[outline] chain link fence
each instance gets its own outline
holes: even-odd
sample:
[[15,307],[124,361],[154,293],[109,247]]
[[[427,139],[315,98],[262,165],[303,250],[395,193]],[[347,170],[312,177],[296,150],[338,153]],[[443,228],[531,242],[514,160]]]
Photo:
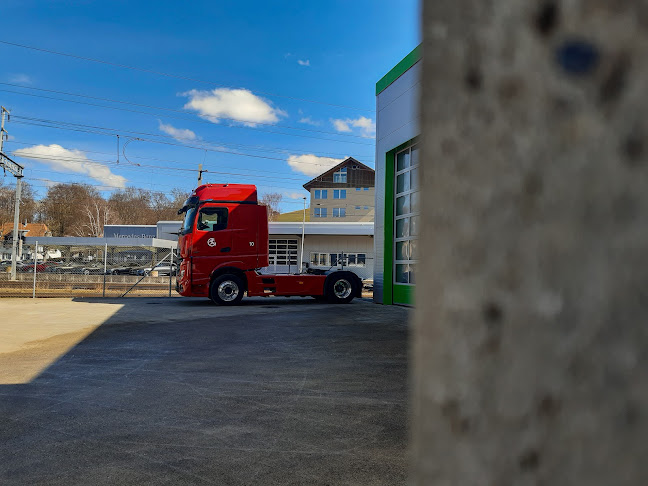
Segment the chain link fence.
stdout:
[[[16,266],[15,277],[12,278],[10,259],[0,260],[0,297],[170,297],[179,295],[175,292],[178,264],[177,251],[171,248],[141,245],[81,244],[21,243],[18,253],[20,257]],[[305,252],[303,271],[309,273],[324,273],[331,270],[345,270],[355,272],[363,281],[364,292],[373,291],[373,254],[357,252],[320,252]],[[276,255],[271,255],[271,266],[261,269],[261,273],[298,273],[297,252],[295,248],[294,253],[283,259]],[[0,253],[5,258],[10,257],[11,247]]]
[[11,261],[5,260],[0,262],[0,297],[125,297],[130,296],[169,297],[175,295],[175,280],[177,268],[177,255],[174,249],[147,246],[73,245],[45,245],[37,244],[21,244],[20,259],[16,266],[15,279],[12,279]]

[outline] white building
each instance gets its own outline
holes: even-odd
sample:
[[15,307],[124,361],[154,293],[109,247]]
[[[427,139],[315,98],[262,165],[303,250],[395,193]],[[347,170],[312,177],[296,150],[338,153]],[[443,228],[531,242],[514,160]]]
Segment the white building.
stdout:
[[377,303],[410,305],[414,303],[415,273],[418,259],[419,179],[419,117],[418,110],[421,49],[417,47],[376,83],[376,197],[374,281],[374,299]]
[[344,268],[354,272],[362,279],[373,279],[373,239],[374,227],[373,222],[306,222],[304,226],[305,235],[303,261],[301,257],[301,245],[302,223],[292,222],[270,222],[269,227],[269,250],[270,266],[264,269],[264,273],[289,273],[298,271],[300,261],[307,263],[310,268],[324,270],[339,268]]

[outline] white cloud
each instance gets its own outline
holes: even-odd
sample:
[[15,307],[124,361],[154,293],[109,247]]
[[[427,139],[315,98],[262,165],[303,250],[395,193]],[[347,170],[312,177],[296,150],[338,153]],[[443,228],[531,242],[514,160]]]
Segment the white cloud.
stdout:
[[313,118],[308,117],[304,117],[300,119],[299,122],[302,123],[314,126],[319,126],[320,124],[320,122],[312,119]]
[[277,123],[281,116],[286,116],[286,112],[274,107],[268,102],[246,89],[239,89],[220,88],[209,91],[192,90],[181,95],[189,97],[189,102],[185,104],[184,108],[196,111],[202,117],[217,124],[223,118],[232,120],[242,123],[247,126],[254,126],[258,123]]
[[35,160],[48,165],[52,168],[59,171],[77,173],[85,175],[112,189],[117,188],[124,188],[127,179],[121,176],[112,173],[109,167],[103,164],[89,161],[84,152],[79,150],[74,149],[68,150],[57,144],[49,145],[37,145],[30,147],[14,150],[14,155],[21,157]]
[[331,121],[335,129],[339,132],[344,132],[346,133],[355,131],[351,127],[359,129],[358,132],[362,137],[369,138],[375,138],[375,134],[376,126],[372,119],[362,116],[356,119],[332,119]]
[[316,176],[328,170],[347,158],[338,159],[326,157],[321,157],[311,154],[304,154],[302,155],[290,155],[287,160],[288,163],[293,170],[311,176]]
[[169,124],[165,124],[158,120],[159,124],[159,129],[163,132],[169,135],[173,138],[179,141],[195,140],[198,138],[194,132],[188,129],[182,129],[176,128]]
[[348,124],[349,123],[339,119],[333,119],[332,122],[336,130],[340,132],[350,132],[352,131]]
[[9,76],[8,79],[10,83],[26,85],[29,85],[33,83],[31,77],[25,74],[20,73],[16,73]]
[[299,60],[297,61],[299,65],[304,66],[310,66],[310,62],[307,58],[307,60]]
[[283,192],[283,196],[288,199],[299,200],[304,199],[302,198],[307,197],[309,196],[305,193],[291,192]]

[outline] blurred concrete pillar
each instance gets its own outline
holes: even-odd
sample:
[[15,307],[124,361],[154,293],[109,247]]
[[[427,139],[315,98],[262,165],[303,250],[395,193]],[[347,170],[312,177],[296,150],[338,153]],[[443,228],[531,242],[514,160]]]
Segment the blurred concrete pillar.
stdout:
[[539,1],[515,0],[429,0],[424,3],[422,117],[424,160],[423,170],[422,263],[419,267],[414,344],[414,483],[421,485],[541,485],[636,486],[648,484],[648,150],[648,1],[602,0]]

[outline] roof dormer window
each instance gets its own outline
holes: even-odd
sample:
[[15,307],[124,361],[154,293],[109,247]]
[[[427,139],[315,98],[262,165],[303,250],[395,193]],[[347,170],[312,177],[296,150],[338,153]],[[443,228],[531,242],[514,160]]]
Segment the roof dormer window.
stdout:
[[347,167],[343,167],[338,171],[334,172],[333,177],[333,182],[336,183],[347,183]]

